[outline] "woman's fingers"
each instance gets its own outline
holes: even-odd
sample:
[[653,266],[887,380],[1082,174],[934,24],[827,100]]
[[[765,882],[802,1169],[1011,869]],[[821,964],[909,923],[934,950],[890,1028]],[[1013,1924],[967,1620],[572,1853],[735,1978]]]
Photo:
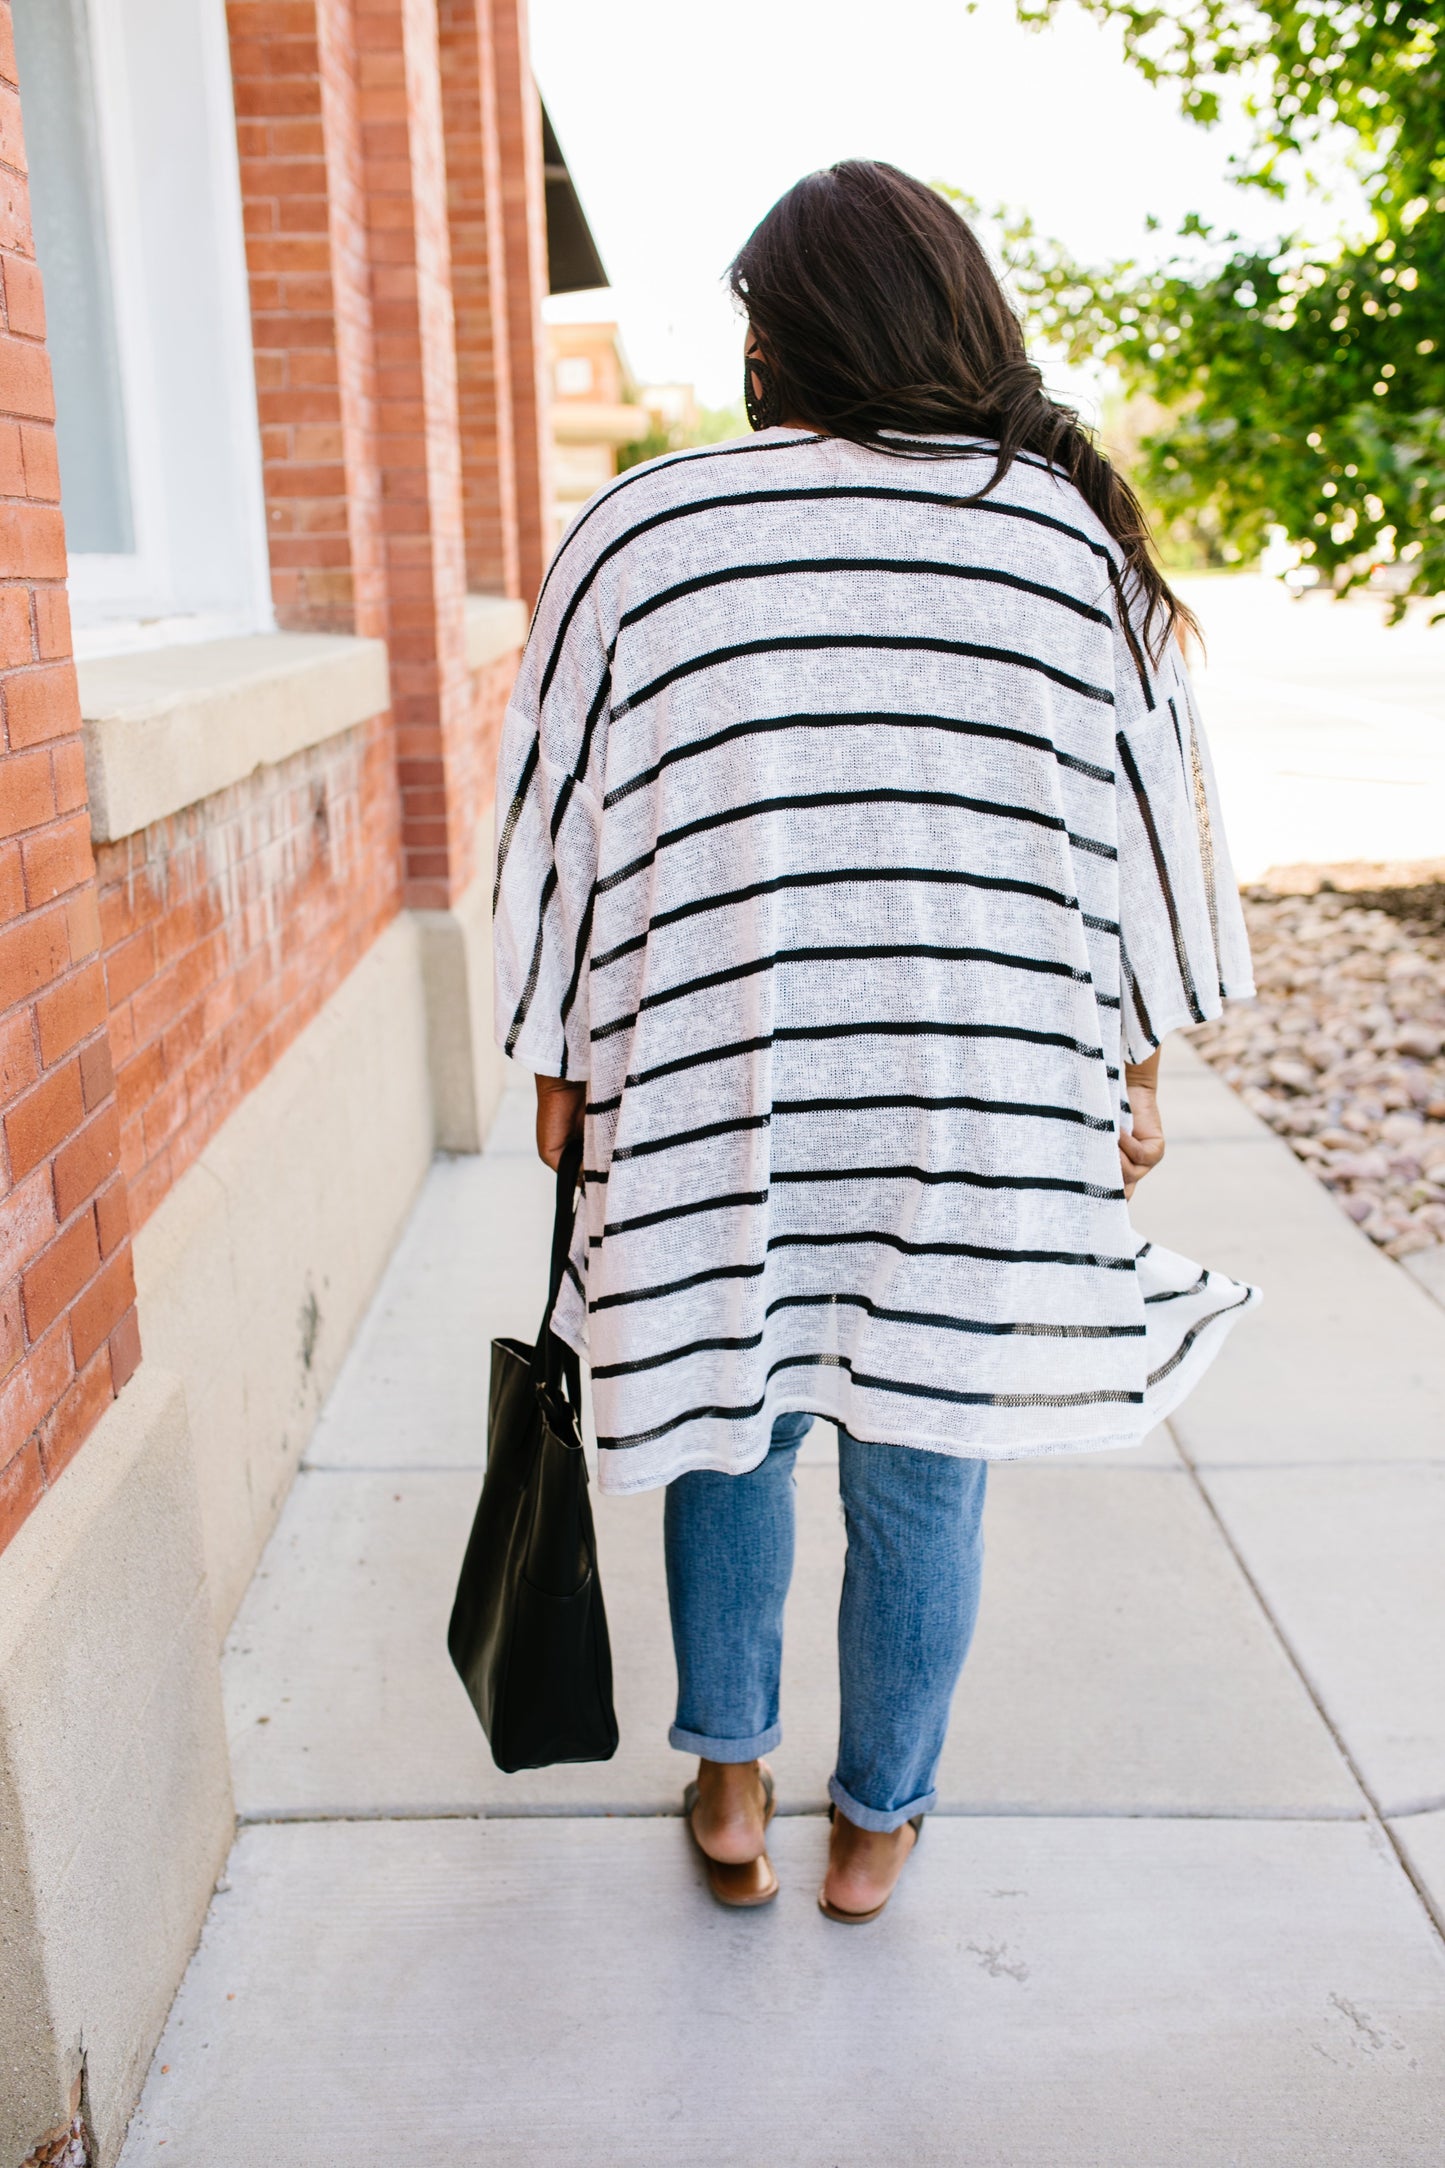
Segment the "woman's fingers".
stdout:
[[1130,1131],[1120,1132],[1119,1144],[1122,1180],[1126,1199],[1131,1197],[1140,1180],[1162,1161],[1165,1151],[1164,1136],[1142,1136]]
[[536,1138],[539,1155],[555,1172],[567,1142],[583,1132],[587,1088],[585,1082],[572,1082],[538,1075],[535,1079],[537,1099]]

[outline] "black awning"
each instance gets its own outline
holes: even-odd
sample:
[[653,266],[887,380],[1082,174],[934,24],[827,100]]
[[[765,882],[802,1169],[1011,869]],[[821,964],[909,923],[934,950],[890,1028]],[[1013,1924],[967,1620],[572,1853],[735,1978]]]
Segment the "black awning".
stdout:
[[547,232],[549,293],[557,294],[608,286],[608,278],[544,103],[542,117],[546,228]]

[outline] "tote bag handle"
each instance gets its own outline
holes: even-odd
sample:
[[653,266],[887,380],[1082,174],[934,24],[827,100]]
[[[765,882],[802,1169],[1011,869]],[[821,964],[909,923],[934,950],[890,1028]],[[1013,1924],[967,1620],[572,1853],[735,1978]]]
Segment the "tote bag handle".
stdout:
[[567,1266],[575,1218],[577,1193],[585,1150],[582,1138],[573,1138],[564,1147],[556,1173],[556,1196],[547,1303],[535,1344],[531,1369],[533,1387],[557,1408],[564,1395],[573,1417],[569,1428],[575,1430],[580,1422],[581,1402],[580,1367],[576,1353],[552,1329],[553,1314]]

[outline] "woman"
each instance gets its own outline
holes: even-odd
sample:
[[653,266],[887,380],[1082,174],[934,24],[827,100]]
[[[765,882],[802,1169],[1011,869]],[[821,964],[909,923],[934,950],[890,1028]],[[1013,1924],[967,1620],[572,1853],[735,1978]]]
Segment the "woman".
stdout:
[[1137,1442],[1186,1392],[1255,1292],[1137,1239],[1125,1200],[1163,1151],[1155,1087],[1161,1037],[1252,991],[1247,945],[1178,636],[1192,623],[1154,565],[1140,507],[1070,414],[1049,400],[978,241],[936,193],[886,165],[850,161],[799,182],[762,221],[730,271],[749,324],[745,381],[753,439],[653,461],[603,491],[565,536],[544,587],[502,744],[496,933],[499,1037],[537,1075],[539,1148],[550,1165],[585,1123],[585,1187],[556,1328],[590,1358],[603,1490],[667,1487],[664,1537],[680,1692],[672,1743],[701,1757],[685,1810],[722,1902],[761,1904],[778,1888],[766,1851],[784,1597],[793,1558],[793,1459],[814,1416],[837,1422],[849,1553],[839,1623],[842,1712],[824,1911],[851,1922],[881,1911],[922,1825],[976,1611],[986,1462]]

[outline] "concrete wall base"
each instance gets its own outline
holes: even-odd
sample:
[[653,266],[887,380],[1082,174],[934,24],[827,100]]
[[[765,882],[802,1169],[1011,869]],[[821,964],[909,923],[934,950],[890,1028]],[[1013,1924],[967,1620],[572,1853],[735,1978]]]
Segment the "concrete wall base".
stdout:
[[329,1002],[230,1118],[135,1238],[135,1265],[145,1355],[181,1377],[190,1414],[206,1565],[218,1637],[224,1634],[273,1525],[319,1411],[430,1162],[433,1137],[419,933],[405,913],[381,936]]
[[15,2168],[81,2106],[102,2168],[112,2162],[234,1829],[217,1648],[264,1545],[318,1413],[432,1156],[432,1120],[419,928],[404,914],[381,936],[336,994],[233,1115],[135,1238],[136,1271],[146,1360],[69,1468],[0,1556],[0,2168]]
[[14,2168],[82,2102],[101,2168],[112,2162],[234,1831],[230,1778],[185,1396],[177,1379],[148,1362],[104,1415],[74,1463],[41,1501],[0,1558],[0,2164]]
[[494,1040],[491,901],[494,816],[488,813],[478,837],[477,863],[484,869],[454,906],[447,910],[414,912],[420,937],[436,1142],[441,1149],[466,1153],[480,1152],[506,1080],[508,1064]]

